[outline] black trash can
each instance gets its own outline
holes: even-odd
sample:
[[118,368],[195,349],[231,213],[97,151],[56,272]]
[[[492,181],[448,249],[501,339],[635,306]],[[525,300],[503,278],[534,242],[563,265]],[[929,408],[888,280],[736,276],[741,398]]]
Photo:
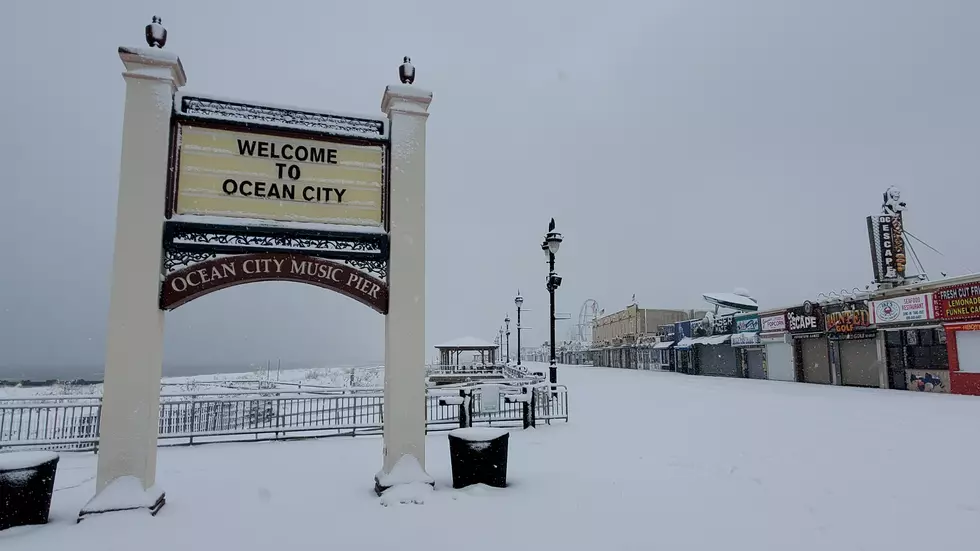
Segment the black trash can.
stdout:
[[18,526],[41,524],[46,524],[48,520],[59,456],[52,452],[0,452],[0,530]]
[[455,429],[449,433],[449,442],[453,483],[453,488],[461,488],[474,484],[482,483],[492,487],[505,488],[506,484],[509,433],[506,429],[478,427]]

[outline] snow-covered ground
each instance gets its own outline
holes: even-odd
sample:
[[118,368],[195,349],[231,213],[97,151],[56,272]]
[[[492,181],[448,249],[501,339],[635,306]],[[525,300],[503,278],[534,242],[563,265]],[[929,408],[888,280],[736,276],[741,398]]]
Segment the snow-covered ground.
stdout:
[[453,491],[446,434],[430,435],[427,441],[427,470],[436,480],[436,490],[420,505],[383,506],[373,492],[373,477],[381,462],[381,439],[372,437],[283,443],[221,444],[160,450],[158,482],[167,493],[168,503],[155,519],[138,512],[110,515],[74,524],[76,513],[94,492],[95,458],[93,454],[62,455],[50,525],[0,531],[0,549],[6,551],[91,550],[256,549],[466,549],[470,551],[512,549],[675,549],[872,550],[976,550],[980,511],[980,447],[976,421],[980,416],[980,398],[689,376],[666,373],[561,366],[558,379],[570,389],[570,422],[511,433],[508,489],[479,487]]

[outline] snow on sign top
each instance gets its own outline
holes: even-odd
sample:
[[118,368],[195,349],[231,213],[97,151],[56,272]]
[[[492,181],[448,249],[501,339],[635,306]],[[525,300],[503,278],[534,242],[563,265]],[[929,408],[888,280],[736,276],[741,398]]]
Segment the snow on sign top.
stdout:
[[499,346],[475,337],[464,337],[438,345],[434,348],[443,349],[447,349],[451,348],[460,349],[495,349]]
[[151,63],[164,64],[176,64],[180,63],[178,56],[175,53],[156,48],[127,47],[123,46],[118,48],[119,55],[126,55],[139,57],[142,61]]
[[712,304],[723,307],[743,311],[758,311],[758,303],[753,299],[749,297],[733,293],[706,293],[702,295],[706,301]]
[[385,118],[318,110],[266,103],[262,105],[214,95],[178,93],[174,100],[174,108],[177,114],[220,122],[230,122],[245,123],[290,129],[325,133],[337,136],[359,138],[374,140],[387,140],[389,136],[388,122]]

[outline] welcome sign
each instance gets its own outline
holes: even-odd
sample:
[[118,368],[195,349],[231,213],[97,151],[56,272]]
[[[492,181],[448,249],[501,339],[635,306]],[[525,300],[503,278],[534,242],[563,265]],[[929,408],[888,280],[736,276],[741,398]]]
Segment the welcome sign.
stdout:
[[378,227],[383,224],[384,174],[385,156],[383,145],[355,145],[338,141],[293,138],[286,136],[215,128],[200,125],[178,124],[174,212],[181,214],[237,217],[283,221],[340,224]]

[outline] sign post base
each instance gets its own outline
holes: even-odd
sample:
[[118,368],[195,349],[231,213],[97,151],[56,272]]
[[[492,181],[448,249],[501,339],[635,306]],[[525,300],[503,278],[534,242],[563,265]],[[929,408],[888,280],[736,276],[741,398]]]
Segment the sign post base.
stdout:
[[382,498],[382,503],[386,505],[393,503],[409,503],[420,504],[424,503],[425,496],[433,490],[435,485],[434,479],[426,473],[419,460],[411,455],[403,455],[388,473],[382,472],[377,473],[375,477],[375,490],[378,496]]
[[145,509],[154,517],[166,503],[164,490],[156,486],[144,490],[139,479],[132,476],[124,476],[116,479],[94,497],[80,510],[77,521],[80,522],[87,517],[109,513]]

